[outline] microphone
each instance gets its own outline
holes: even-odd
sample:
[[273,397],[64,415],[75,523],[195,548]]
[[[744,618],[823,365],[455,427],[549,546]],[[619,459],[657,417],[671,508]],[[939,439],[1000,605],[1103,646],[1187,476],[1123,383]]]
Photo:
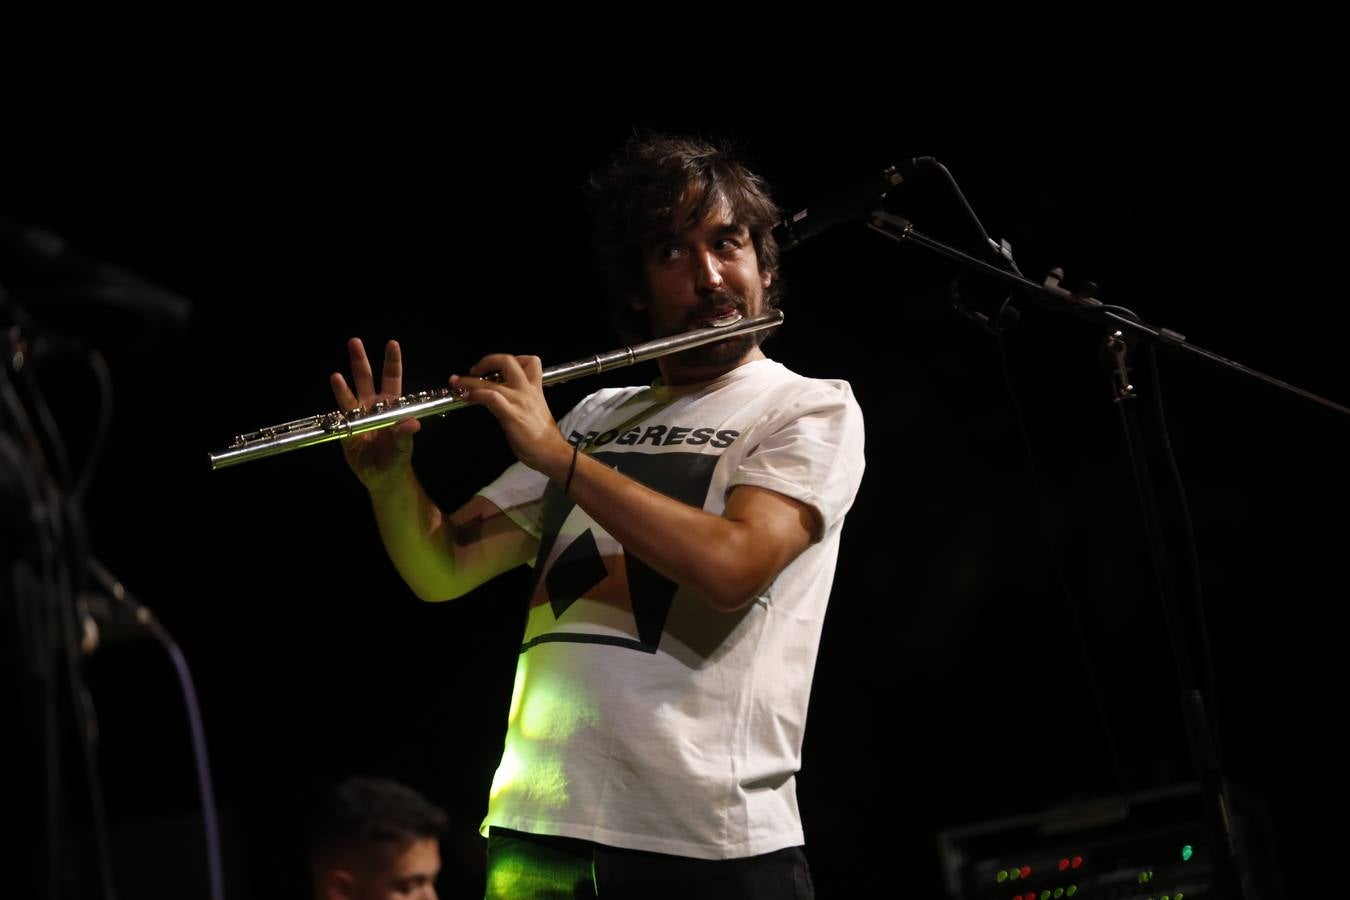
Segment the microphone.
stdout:
[[773,226],[772,233],[781,251],[789,250],[833,226],[859,218],[873,211],[887,192],[909,178],[920,167],[933,161],[933,157],[916,157],[887,168],[864,182],[826,198],[818,203],[800,210]]
[[79,594],[87,616],[82,648],[86,655],[92,654],[100,644],[108,644],[146,637],[159,637],[162,627],[150,609],[137,601],[117,578],[96,558],[89,556],[86,560],[86,569],[92,580],[103,591],[83,590]]
[[44,286],[28,292],[40,303],[80,300],[131,314],[146,322],[182,327],[192,314],[190,301],[131,272],[113,265],[86,257],[72,249],[59,235],[0,216],[0,242],[41,271],[66,282],[65,286]]

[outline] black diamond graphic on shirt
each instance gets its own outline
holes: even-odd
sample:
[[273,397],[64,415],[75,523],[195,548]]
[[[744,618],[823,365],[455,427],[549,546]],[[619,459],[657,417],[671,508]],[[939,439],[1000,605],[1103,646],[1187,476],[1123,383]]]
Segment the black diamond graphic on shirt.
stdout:
[[[562,536],[565,523],[577,511],[575,502],[551,482],[546,490],[541,535],[530,593],[533,597],[543,588],[556,619],[609,574],[590,529],[578,536],[558,557],[551,568],[544,564]],[[698,509],[704,503],[718,457],[711,454],[681,453],[595,452],[593,458],[651,488]],[[678,586],[634,555],[620,550],[616,564],[623,565],[628,587],[636,640],[626,643],[619,637],[612,641],[651,654],[657,648]],[[521,653],[543,640],[596,643],[595,635],[552,631],[523,645]]]
[[545,585],[555,619],[560,618],[573,603],[605,578],[608,573],[591,530],[587,529],[575,539],[555,561],[545,580]]

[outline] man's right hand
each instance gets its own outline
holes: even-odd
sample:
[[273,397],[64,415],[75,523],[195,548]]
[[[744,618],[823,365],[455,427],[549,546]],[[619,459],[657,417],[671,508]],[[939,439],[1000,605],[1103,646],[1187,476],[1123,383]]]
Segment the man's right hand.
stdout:
[[[410,470],[413,436],[420,428],[420,420],[411,418],[396,425],[345,438],[341,442],[349,466],[369,491],[376,493],[403,483]],[[340,372],[330,375],[330,384],[340,410],[345,412],[359,406],[369,408],[373,403],[399,397],[402,391],[402,360],[398,342],[391,340],[386,345],[379,388],[375,386],[373,372],[362,341],[353,337],[348,343],[355,394]]]

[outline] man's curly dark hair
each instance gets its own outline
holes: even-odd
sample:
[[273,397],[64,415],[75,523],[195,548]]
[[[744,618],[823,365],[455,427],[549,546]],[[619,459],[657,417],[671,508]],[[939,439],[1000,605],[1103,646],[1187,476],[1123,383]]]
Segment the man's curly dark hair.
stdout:
[[775,308],[781,298],[781,281],[778,276],[779,248],[771,232],[781,215],[763,179],[739,162],[727,145],[692,137],[648,134],[633,136],[606,166],[592,174],[588,185],[594,220],[594,241],[598,262],[611,294],[613,324],[625,340],[646,340],[650,335],[645,314],[631,308],[628,299],[647,297],[648,286],[643,264],[643,250],[653,241],[699,223],[725,204],[734,222],[748,227],[760,270],[774,276],[765,294],[766,307]]

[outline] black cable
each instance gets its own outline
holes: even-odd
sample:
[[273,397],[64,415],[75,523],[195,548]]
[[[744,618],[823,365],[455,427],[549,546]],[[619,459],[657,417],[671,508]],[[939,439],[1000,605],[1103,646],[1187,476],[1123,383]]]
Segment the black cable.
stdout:
[[38,421],[41,425],[57,464],[59,477],[56,482],[63,487],[69,487],[72,482],[72,471],[69,456],[57,425],[44,396],[33,365],[27,364],[20,369],[19,375],[26,381],[29,392],[29,398],[36,412]]
[[[1176,675],[1179,693],[1184,693],[1189,684],[1183,662],[1184,654],[1180,644],[1178,626],[1174,615],[1175,599],[1171,586],[1169,561],[1159,523],[1154,516],[1158,507],[1146,462],[1141,456],[1146,452],[1140,439],[1138,424],[1129,406],[1130,399],[1118,399],[1116,405],[1125,439],[1126,449],[1141,510],[1146,540],[1151,550],[1149,555],[1158,587],[1164,623]],[[1117,385],[1112,381],[1113,392]]]
[[[35,538],[37,562],[36,571],[28,558],[16,559],[10,571],[18,627],[26,654],[22,664],[38,685],[37,709],[40,752],[36,761],[41,770],[42,829],[45,833],[44,873],[47,897],[59,897],[61,819],[62,815],[60,772],[54,761],[59,759],[60,748],[56,693],[51,655],[55,645],[51,617],[51,586],[46,576],[50,569],[49,562],[55,555],[50,536],[42,525],[45,515],[42,511],[41,491],[27,456],[9,434],[0,431],[0,462],[19,476],[19,482],[25,493],[25,507],[30,514],[31,535]],[[0,380],[0,395],[8,396]]]
[[[62,835],[62,785],[60,769],[60,733],[53,668],[48,655],[58,646],[51,612],[54,591],[51,575],[57,553],[57,537],[51,533],[51,515],[44,500],[42,472],[46,469],[43,450],[27,413],[9,377],[10,358],[0,359],[0,398],[23,444],[13,442],[14,469],[26,491],[33,535],[37,546],[37,570],[30,585],[19,585],[27,571],[20,566],[15,569],[16,595],[35,597],[37,645],[33,650],[35,667],[41,686],[41,715],[42,719],[44,828],[46,833],[46,859],[45,872],[48,897],[59,897],[61,864],[59,853]],[[0,302],[5,297],[0,290]]]
[[[101,780],[97,760],[91,698],[79,667],[79,630],[82,623],[76,621],[75,597],[71,574],[83,547],[82,535],[67,533],[60,487],[52,478],[43,453],[42,443],[8,374],[9,359],[0,364],[0,393],[17,427],[23,432],[33,464],[32,471],[33,509],[43,511],[35,525],[42,557],[45,606],[58,611],[51,625],[56,630],[50,643],[44,641],[44,647],[63,654],[66,664],[66,678],[85,768],[96,858],[105,899],[115,900],[110,845]],[[62,464],[63,475],[69,480],[69,467],[62,438],[29,365],[25,366],[32,399],[53,450]],[[60,764],[59,740],[56,747],[48,746],[49,822],[60,822],[60,779],[56,771]],[[54,685],[47,687],[54,721],[47,723],[45,739],[50,743],[60,734],[54,720]],[[56,842],[48,850],[54,859],[60,844]],[[48,681],[53,683],[57,673],[50,671]],[[61,828],[55,827],[55,836],[59,842]]]
[[1171,442],[1161,390],[1156,350],[1151,342],[1144,347],[1152,381],[1155,414],[1157,418],[1163,453],[1177,496],[1184,539],[1188,557],[1201,654],[1199,667],[1201,676],[1204,680],[1206,693],[1210,700],[1208,715],[1216,763],[1221,760],[1221,733],[1218,727],[1218,703],[1217,680],[1213,662],[1210,632],[1203,595],[1201,569],[1196,538],[1188,499]]
[[1020,276],[1022,275],[1013,258],[1003,245],[995,241],[990,237],[953,176],[944,164],[932,157],[924,157],[920,159],[925,166],[937,169],[943,176],[945,181],[978,234],[985,250],[994,252],[998,259],[1014,273]]
[[75,503],[82,503],[100,461],[110,432],[113,412],[113,393],[111,376],[104,355],[97,349],[90,349],[86,357],[99,389],[99,414],[98,425],[90,449],[72,492]]
[[1033,444],[1022,406],[1014,385],[1008,361],[1006,342],[1001,331],[990,329],[997,350],[1004,385],[1024,451],[1041,533],[1048,551],[1061,597],[1072,621],[1090,694],[1107,750],[1117,793],[1123,798],[1126,794],[1125,779],[1114,725],[1101,691],[1100,679],[1093,662],[1078,603],[1070,587],[1063,568],[1062,557],[1049,520],[1044,501],[1045,494],[1040,477]]

